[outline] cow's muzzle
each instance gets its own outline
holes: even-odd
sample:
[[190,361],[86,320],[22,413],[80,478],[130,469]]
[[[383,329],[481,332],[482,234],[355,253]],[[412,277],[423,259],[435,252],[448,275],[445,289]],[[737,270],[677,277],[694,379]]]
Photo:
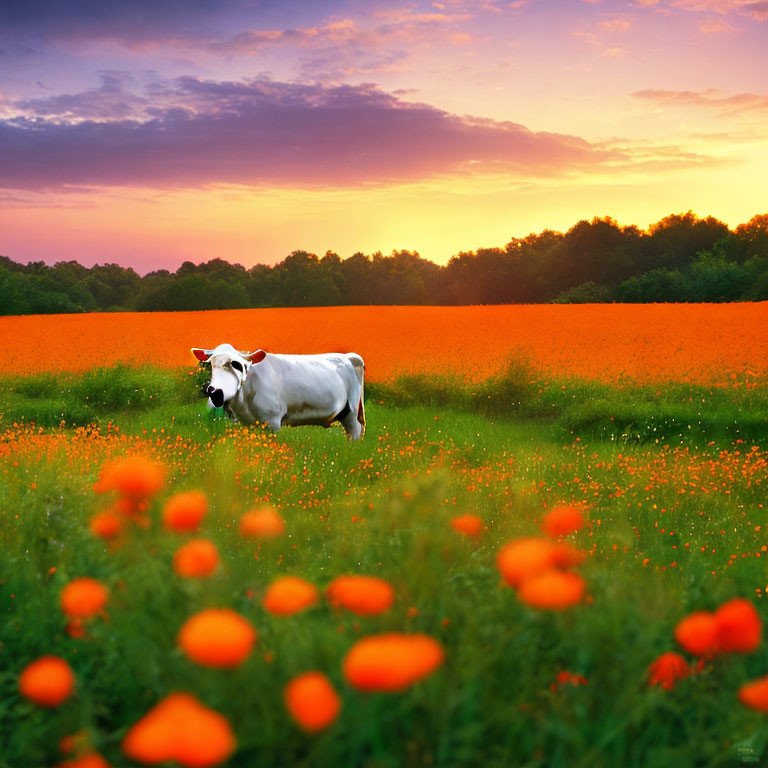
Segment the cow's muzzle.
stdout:
[[209,385],[205,390],[206,393],[210,400],[212,404],[215,408],[221,408],[224,404],[224,394],[222,389],[218,389],[213,387]]

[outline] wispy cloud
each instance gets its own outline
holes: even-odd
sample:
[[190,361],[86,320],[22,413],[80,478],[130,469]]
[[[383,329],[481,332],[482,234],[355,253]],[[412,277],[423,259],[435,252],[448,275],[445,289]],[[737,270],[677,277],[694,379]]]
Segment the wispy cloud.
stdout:
[[[0,187],[34,189],[84,185],[113,185],[170,188],[225,184],[324,187],[395,183],[459,172],[506,172],[513,175],[554,175],[601,166],[621,159],[617,152],[600,149],[575,136],[531,131],[519,124],[459,116],[422,104],[407,103],[373,86],[323,87],[261,80],[241,82],[213,82],[187,77],[149,86],[141,96],[119,99],[120,83],[78,94],[30,100],[15,106],[26,113],[0,122]],[[119,113],[129,105],[136,110],[130,118],[104,119],[108,113]]]
[[719,91],[712,89],[704,91],[683,91],[647,89],[631,94],[636,98],[653,102],[659,105],[664,105],[676,107],[696,107],[714,110],[722,116],[731,116],[745,113],[762,112],[768,110],[768,95],[763,94],[745,93],[730,95],[724,95]]
[[761,0],[757,2],[750,0],[632,0],[633,4],[641,6],[652,6],[658,9],[675,9],[697,13],[707,13],[719,15],[735,15],[748,16],[761,21],[768,21],[768,2]]

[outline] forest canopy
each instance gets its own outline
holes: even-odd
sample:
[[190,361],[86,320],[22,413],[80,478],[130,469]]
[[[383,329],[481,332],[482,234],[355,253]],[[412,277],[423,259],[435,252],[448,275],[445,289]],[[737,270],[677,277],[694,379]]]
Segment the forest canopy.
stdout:
[[457,253],[442,267],[408,250],[394,251],[389,255],[356,253],[345,260],[329,250],[321,257],[299,249],[272,267],[260,263],[250,268],[218,258],[197,265],[185,261],[176,271],[158,270],[141,277],[133,269],[109,263],[86,268],[75,261],[21,264],[0,256],[0,315],[120,311],[159,311],[343,305],[463,305],[470,304],[624,302],[715,302],[768,300],[768,214],[758,215],[733,230],[713,217],[700,218],[690,212],[668,216],[646,229],[620,225],[610,217],[581,220],[565,233],[548,230],[511,240],[504,246]]

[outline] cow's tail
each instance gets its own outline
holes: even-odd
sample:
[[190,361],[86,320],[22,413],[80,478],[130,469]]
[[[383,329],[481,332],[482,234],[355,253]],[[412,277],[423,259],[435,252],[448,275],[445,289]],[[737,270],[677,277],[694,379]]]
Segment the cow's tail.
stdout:
[[[365,367],[363,359],[360,355],[353,353],[348,353],[347,356],[353,366],[360,388],[360,399],[357,408],[357,418],[361,426],[364,434],[366,425],[364,405],[364,371]],[[354,404],[350,403],[350,407],[354,408]]]

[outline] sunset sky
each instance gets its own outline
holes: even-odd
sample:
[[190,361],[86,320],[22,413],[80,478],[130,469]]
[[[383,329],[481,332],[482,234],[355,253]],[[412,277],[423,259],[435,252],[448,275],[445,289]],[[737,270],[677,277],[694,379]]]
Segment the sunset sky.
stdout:
[[0,7],[0,253],[18,261],[74,259],[85,265],[115,261],[143,272],[218,257],[248,265],[279,262],[294,249],[351,253],[410,249],[441,264],[460,251],[495,245],[548,227],[565,231],[579,219],[605,215],[644,227],[670,213],[687,211],[716,216],[732,226],[768,209],[768,1],[722,0],[465,0],[298,0],[2,0]]

